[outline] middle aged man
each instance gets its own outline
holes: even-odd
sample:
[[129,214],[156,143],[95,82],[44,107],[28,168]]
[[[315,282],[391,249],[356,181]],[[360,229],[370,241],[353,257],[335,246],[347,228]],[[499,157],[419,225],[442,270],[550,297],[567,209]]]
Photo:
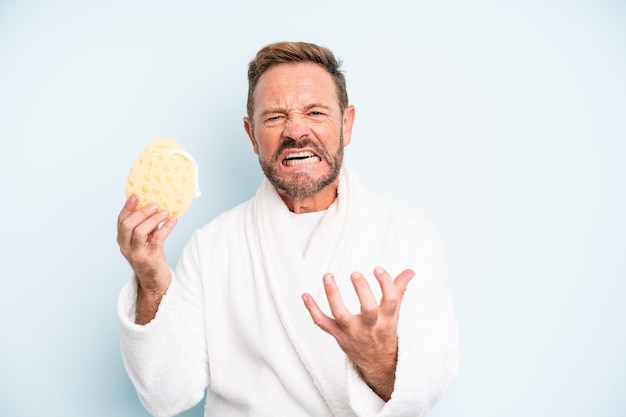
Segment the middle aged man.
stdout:
[[422,416],[436,403],[458,373],[458,332],[450,295],[443,244],[434,226],[416,212],[367,191],[343,162],[343,149],[351,140],[355,109],[348,101],[344,77],[331,50],[313,44],[283,42],[263,47],[249,65],[248,114],[243,124],[266,177],[254,198],[222,214],[194,233],[173,273],[166,262],[163,243],[177,222],[175,218],[158,227],[169,215],[153,205],[136,210],[137,198],[131,196],[118,216],[118,242],[135,275],[120,294],[119,305],[123,357],[130,376],[145,407],[156,416],[171,416],[198,403],[207,387],[205,416]]

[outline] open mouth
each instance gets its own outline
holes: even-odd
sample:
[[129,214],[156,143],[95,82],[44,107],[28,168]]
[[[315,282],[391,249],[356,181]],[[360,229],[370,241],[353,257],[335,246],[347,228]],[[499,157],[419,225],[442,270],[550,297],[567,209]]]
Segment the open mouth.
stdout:
[[281,162],[285,166],[293,166],[305,164],[316,163],[320,162],[321,158],[314,153],[309,151],[304,151],[302,152],[296,152],[287,154],[285,159]]

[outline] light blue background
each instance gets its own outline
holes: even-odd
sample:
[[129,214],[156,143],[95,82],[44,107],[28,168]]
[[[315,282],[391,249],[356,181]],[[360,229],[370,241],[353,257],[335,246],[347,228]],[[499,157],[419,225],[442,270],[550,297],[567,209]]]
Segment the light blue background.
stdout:
[[[226,1],[0,1],[0,271],[0,416],[146,416],[123,369],[119,353],[116,296],[130,272],[115,243],[116,216],[124,201],[124,181],[135,158],[148,143],[159,137],[175,137],[199,161],[202,196],[181,219],[166,248],[173,263],[192,231],[220,212],[252,196],[262,176],[242,126],[246,95],[246,65],[259,47],[278,40],[306,40],[329,46],[344,60],[351,102],[357,106],[357,122],[347,159],[366,184],[427,214],[441,227],[449,252],[454,298],[462,333],[462,370],[459,379],[431,414],[435,417],[626,416],[626,304],[624,160],[626,156],[626,5],[620,1],[520,2],[476,1]],[[202,416],[202,405],[184,415]]]

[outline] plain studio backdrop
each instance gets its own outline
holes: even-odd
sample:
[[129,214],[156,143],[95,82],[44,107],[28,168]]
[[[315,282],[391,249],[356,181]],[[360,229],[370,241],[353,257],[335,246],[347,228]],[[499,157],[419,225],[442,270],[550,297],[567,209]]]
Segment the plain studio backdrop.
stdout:
[[[145,415],[120,361],[116,297],[131,273],[116,244],[116,217],[125,200],[124,184],[132,163],[147,143],[166,136],[181,142],[199,163],[202,195],[184,215],[167,243],[168,258],[173,265],[193,230],[254,193],[263,176],[241,124],[245,109],[247,63],[262,45],[281,40],[303,40],[327,45],[344,61],[350,98],[357,110],[356,128],[345,158],[365,183],[379,192],[406,203],[432,218],[443,234],[448,249],[454,300],[462,335],[461,376],[432,412],[432,417],[626,416],[626,304],[624,160],[626,156],[626,5],[619,1],[316,1],[0,1],[0,223],[0,416],[124,417]],[[201,404],[183,415],[202,416]]]

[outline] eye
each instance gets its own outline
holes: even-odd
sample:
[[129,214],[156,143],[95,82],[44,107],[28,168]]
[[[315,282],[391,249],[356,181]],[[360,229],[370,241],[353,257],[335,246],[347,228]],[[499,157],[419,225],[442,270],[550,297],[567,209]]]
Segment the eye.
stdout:
[[314,110],[312,111],[308,112],[309,116],[316,117],[321,117],[325,115],[324,113],[318,110]]
[[285,116],[283,115],[278,114],[274,114],[266,117],[263,122],[267,125],[275,125],[280,123],[285,120]]

